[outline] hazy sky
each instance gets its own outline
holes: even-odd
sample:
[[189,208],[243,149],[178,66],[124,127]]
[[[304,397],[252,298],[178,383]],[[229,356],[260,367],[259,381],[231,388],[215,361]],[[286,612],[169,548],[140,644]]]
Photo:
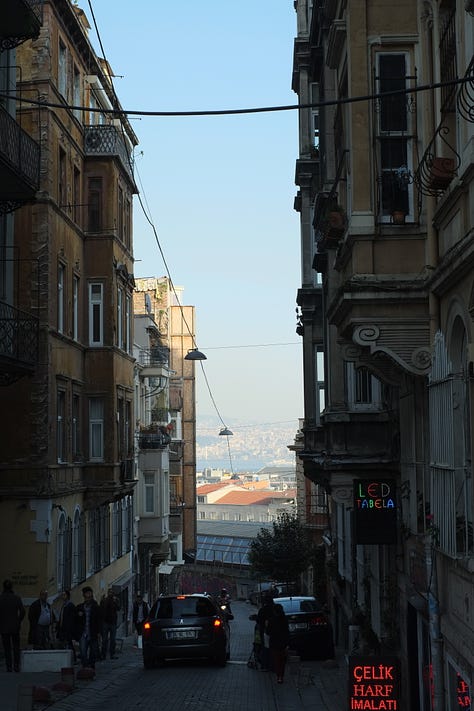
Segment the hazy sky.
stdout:
[[[301,344],[296,332],[295,302],[300,276],[299,217],[293,209],[295,161],[297,156],[297,111],[286,111],[252,115],[193,117],[132,118],[132,125],[140,140],[135,160],[140,193],[152,216],[174,285],[184,287],[184,303],[196,306],[197,345],[209,357],[204,366],[214,399],[226,424],[232,429],[233,422],[262,423],[295,420],[302,416]],[[293,42],[297,27],[292,0],[183,0],[177,2],[162,0],[91,0],[106,57],[116,75],[115,88],[125,109],[160,111],[213,110],[296,104],[298,99],[291,89]],[[136,200],[134,210],[135,276],[162,276],[166,273],[153,233]],[[197,371],[198,419],[215,411],[199,367]],[[99,55],[88,0],[79,1],[92,26],[91,40]]]

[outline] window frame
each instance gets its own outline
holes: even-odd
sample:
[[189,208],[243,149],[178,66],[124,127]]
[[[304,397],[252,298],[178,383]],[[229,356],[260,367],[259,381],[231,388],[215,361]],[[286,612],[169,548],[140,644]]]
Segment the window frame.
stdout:
[[[104,438],[105,430],[104,426],[105,412],[105,402],[103,397],[89,397],[89,461],[95,461],[99,462],[104,461]],[[92,413],[92,408],[94,404],[100,405],[101,412]],[[98,448],[96,450],[96,443],[98,444]]]
[[[89,345],[92,347],[100,347],[104,345],[104,286],[103,282],[91,281],[88,286],[89,292]],[[100,294],[94,294],[92,290],[100,288]]]

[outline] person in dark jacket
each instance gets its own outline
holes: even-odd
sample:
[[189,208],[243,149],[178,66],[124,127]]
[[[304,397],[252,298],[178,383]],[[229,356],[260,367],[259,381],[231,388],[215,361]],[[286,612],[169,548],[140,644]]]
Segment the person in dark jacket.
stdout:
[[269,639],[269,646],[270,652],[273,662],[273,667],[276,674],[278,683],[283,683],[285,669],[289,642],[289,628],[287,619],[281,604],[277,603],[273,605],[273,615],[268,619],[267,628]]
[[70,599],[70,590],[65,590],[61,595],[63,603],[59,613],[59,617],[56,628],[56,638],[63,643],[67,649],[71,650],[73,654],[73,659],[76,663],[76,654],[73,641],[75,629],[76,615],[76,610],[75,606]]
[[11,672],[14,668],[15,673],[20,671],[20,631],[21,623],[25,615],[25,610],[21,598],[13,592],[13,586],[11,580],[5,580],[3,584],[3,591],[0,595],[0,631],[4,652],[7,672]]
[[142,635],[142,629],[143,623],[149,613],[149,607],[147,602],[143,600],[142,594],[138,593],[135,601],[133,606],[133,610],[132,617],[136,632],[138,637]]
[[116,633],[118,621],[118,612],[120,609],[120,604],[119,600],[111,588],[108,593],[101,601],[100,606],[102,626],[101,628],[102,640],[102,659],[106,659],[108,646],[111,659],[118,659],[115,655],[116,641]]
[[93,596],[93,589],[89,586],[85,586],[82,591],[84,602],[79,604],[76,609],[75,639],[79,640],[81,659],[81,663],[83,667],[95,668],[96,661],[99,657],[98,637],[100,633],[101,625],[101,618],[99,605]]
[[39,594],[39,598],[30,605],[28,613],[29,625],[30,623],[29,631],[28,642],[33,645],[35,649],[46,649],[50,647],[51,637],[52,611],[51,606],[48,601],[48,590],[41,590]]
[[256,622],[260,633],[261,644],[260,653],[261,653],[260,662],[263,670],[270,671],[272,666],[268,642],[268,621],[273,615],[273,608],[274,604],[272,595],[268,593],[263,596],[262,605],[257,614],[257,618]]

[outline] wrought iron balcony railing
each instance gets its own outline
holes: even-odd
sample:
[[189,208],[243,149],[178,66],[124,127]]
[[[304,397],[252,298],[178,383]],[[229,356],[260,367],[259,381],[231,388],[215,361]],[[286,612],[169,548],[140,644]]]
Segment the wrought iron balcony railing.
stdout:
[[30,370],[36,365],[38,358],[38,338],[39,322],[35,317],[4,302],[0,302],[0,364],[0,370],[3,374],[3,364],[7,365],[7,370],[24,369]]
[[139,448],[148,450],[153,449],[163,449],[167,447],[171,442],[171,438],[169,434],[161,432],[140,432],[139,437]]
[[457,107],[459,112],[464,119],[474,124],[474,55],[469,65],[468,66],[464,77],[466,81],[461,84],[457,96]]
[[133,160],[132,155],[128,151],[123,137],[114,125],[86,125],[84,128],[84,150],[86,155],[91,156],[114,156],[118,157],[124,169],[133,181]]
[[43,17],[43,0],[3,0],[2,7],[2,20],[0,24],[0,51],[12,49],[28,39],[34,38],[38,37]]
[[12,116],[0,105],[0,213],[7,212],[32,199],[39,187],[40,148],[38,143],[26,133]]
[[150,367],[154,367],[162,365],[167,365],[169,362],[170,349],[165,346],[156,346],[150,349],[140,349],[139,354],[139,363],[144,366]]

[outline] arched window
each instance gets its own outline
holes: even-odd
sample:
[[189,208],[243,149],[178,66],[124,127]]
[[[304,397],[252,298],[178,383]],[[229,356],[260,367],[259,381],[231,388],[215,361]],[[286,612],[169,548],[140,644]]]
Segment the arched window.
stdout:
[[72,535],[72,582],[75,584],[79,583],[85,579],[86,575],[86,553],[85,542],[86,538],[85,521],[85,514],[77,508],[74,515]]

